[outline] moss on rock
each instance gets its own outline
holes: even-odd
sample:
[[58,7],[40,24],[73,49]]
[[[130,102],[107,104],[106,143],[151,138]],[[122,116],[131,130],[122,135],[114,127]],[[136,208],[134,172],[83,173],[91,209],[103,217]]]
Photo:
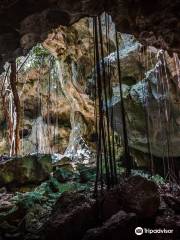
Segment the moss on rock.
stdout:
[[1,167],[0,176],[0,186],[21,186],[23,185],[35,183],[36,184],[41,182],[45,180],[49,177],[52,170],[52,165],[51,156],[49,155],[34,155],[32,156],[27,156],[20,158],[14,158],[4,162],[0,163],[0,169]]

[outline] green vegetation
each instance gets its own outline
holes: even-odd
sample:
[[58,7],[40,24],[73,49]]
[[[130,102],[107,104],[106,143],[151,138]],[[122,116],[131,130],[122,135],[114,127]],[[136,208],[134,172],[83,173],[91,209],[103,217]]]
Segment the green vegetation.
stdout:
[[17,61],[18,66],[21,66],[21,72],[24,71],[26,71],[31,68],[38,68],[43,66],[44,65],[48,65],[51,64],[52,66],[55,61],[54,57],[49,53],[47,49],[46,49],[40,44],[38,44],[34,47],[33,47],[29,54],[25,58],[23,57],[17,58],[16,63]]
[[88,167],[86,165],[78,163],[80,164],[77,165],[77,169],[79,173],[80,182],[83,183],[90,181],[95,181],[96,175],[96,168]]
[[22,209],[27,210],[31,208],[36,204],[46,204],[52,206],[56,201],[62,193],[69,191],[89,190],[93,186],[90,183],[84,184],[77,182],[73,182],[61,183],[54,177],[50,177],[49,181],[44,182],[40,185],[30,192],[22,193],[17,192],[15,196],[12,198],[12,202],[13,202],[19,207]]
[[148,173],[143,172],[145,171],[139,170],[132,170],[132,175],[139,175],[145,178],[147,178],[147,179],[152,181],[159,185],[165,184],[165,179],[159,175],[157,174],[152,176]]

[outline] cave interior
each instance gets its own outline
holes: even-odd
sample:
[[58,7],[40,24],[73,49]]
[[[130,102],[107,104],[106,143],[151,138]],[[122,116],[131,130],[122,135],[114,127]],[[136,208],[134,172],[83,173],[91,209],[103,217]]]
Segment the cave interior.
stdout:
[[169,240],[180,240],[180,39],[180,0],[158,0],[72,0],[0,0],[0,240],[132,240],[136,239]]

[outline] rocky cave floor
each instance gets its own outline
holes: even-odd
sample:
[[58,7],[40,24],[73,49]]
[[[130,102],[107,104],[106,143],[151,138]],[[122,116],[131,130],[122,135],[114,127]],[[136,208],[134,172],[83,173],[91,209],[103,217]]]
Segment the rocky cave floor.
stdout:
[[[52,167],[50,156],[32,156],[26,157],[23,163],[23,158],[19,159],[1,159],[0,164],[1,169],[0,178],[0,240],[11,239],[19,240],[26,239],[59,239],[63,240],[80,239],[86,240],[113,239],[161,239],[169,240],[180,239],[180,187],[174,183],[173,185],[166,183],[158,184],[139,175],[133,176],[127,179],[122,177],[121,184],[114,188],[108,191],[104,191],[102,195],[100,191],[96,201],[93,196],[93,192],[95,177],[95,167],[80,164],[72,165],[70,161],[66,158],[59,162],[54,163]],[[134,231],[137,226],[153,229],[173,229],[173,234],[144,234],[141,236],[136,236]]]

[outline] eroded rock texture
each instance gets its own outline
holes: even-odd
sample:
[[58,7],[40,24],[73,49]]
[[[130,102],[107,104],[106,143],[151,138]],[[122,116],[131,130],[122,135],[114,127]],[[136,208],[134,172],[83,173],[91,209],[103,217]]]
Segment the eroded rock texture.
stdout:
[[[42,153],[47,153],[58,152],[63,154],[68,144],[71,129],[70,118],[70,106],[66,100],[62,92],[58,77],[56,73],[56,64],[54,59],[52,62],[52,57],[48,52],[45,57],[41,51],[44,51],[42,47],[37,46],[30,51],[30,56],[21,70],[18,74],[18,82],[17,87],[20,100],[21,111],[22,117],[20,123],[20,129],[19,133],[20,137],[20,154],[28,154],[37,152]],[[6,103],[3,104],[3,100],[1,97],[0,104],[1,109],[0,116],[1,129],[0,134],[0,154],[8,154],[10,142],[8,137],[9,129],[7,123],[8,122],[4,110],[9,108],[11,101],[6,90]],[[24,58],[17,60],[23,62]],[[40,52],[41,57],[38,57],[38,52]],[[4,81],[0,81],[1,84]]]
[[66,1],[50,0],[43,1],[23,0],[14,0],[9,1],[3,0],[1,2],[0,17],[0,47],[1,69],[5,61],[9,61],[17,56],[21,55],[28,50],[38,42],[42,42],[46,37],[49,31],[60,25],[70,25],[79,19],[85,16],[95,16],[105,11],[112,15],[113,19],[119,31],[133,34],[142,41],[157,47],[162,47],[171,51],[175,51],[179,53],[179,40],[178,36],[179,26],[179,1],[161,0],[146,1],[140,0],[128,0],[98,1],[90,0],[86,1],[70,0]]
[[36,156],[27,156],[29,157],[11,159],[7,161],[1,161],[0,165],[1,169],[0,176],[0,187],[9,185],[20,186],[28,184],[36,184],[48,179],[52,170],[51,156],[40,156],[39,158]]
[[64,154],[73,158],[74,160],[82,158],[85,160],[89,158],[89,153],[86,143],[89,143],[93,147],[94,144],[91,136],[93,135],[95,130],[94,121],[94,103],[86,93],[85,91],[87,87],[86,84],[87,84],[86,80],[91,74],[93,66],[93,42],[92,29],[89,25],[88,19],[82,19],[77,23],[69,27],[61,27],[57,29],[54,33],[50,34],[47,39],[43,44],[58,60],[59,81],[60,81],[62,90],[66,99],[70,106],[70,112],[71,124],[72,130],[70,136],[69,144]]
[[[120,52],[123,97],[126,111],[126,117],[129,142],[130,147],[141,152],[150,153],[157,157],[169,156],[178,157],[180,153],[178,149],[179,141],[179,81],[180,77],[179,72],[179,60],[177,54],[174,54],[171,58],[167,52],[159,51],[154,48],[148,48],[145,50],[140,50],[142,46],[129,35],[123,35],[125,45],[121,47]],[[120,94],[117,72],[117,54],[114,52],[104,59],[106,64],[110,63],[112,68],[111,75],[107,74],[107,78],[110,77],[113,84],[113,96],[109,103],[109,107],[114,114],[114,118],[112,124],[115,130],[122,136],[121,106],[119,98]],[[141,157],[139,154],[138,158],[140,161]]]
[[91,229],[88,231],[86,233],[83,239],[84,240],[99,240],[97,239],[106,240],[110,239],[114,240],[118,239],[120,236],[125,240],[129,240],[134,239],[133,232],[134,229],[136,225],[136,215],[132,213],[128,214],[127,213],[123,211],[120,211],[114,215],[103,224],[103,226],[97,228]]
[[[75,238],[77,239],[81,239],[85,232],[90,228],[95,226],[97,222],[96,208],[96,204],[94,200],[88,198],[82,194],[78,193],[66,193],[60,197],[54,206],[54,210],[50,218],[44,226],[43,230],[41,235],[45,235],[43,239],[49,240],[47,239],[53,239],[57,240],[60,238],[63,240],[71,240]],[[68,229],[71,228],[71,231]]]
[[140,216],[145,217],[143,218],[153,217],[157,212],[160,202],[160,197],[158,191],[158,189],[155,183],[151,181],[149,181],[140,176],[134,176],[130,178],[129,178],[127,182],[122,184],[122,187],[113,189],[109,193],[105,194],[102,205],[103,208],[102,213],[103,219],[106,220],[108,219],[114,214],[122,209],[129,212],[133,212]]

